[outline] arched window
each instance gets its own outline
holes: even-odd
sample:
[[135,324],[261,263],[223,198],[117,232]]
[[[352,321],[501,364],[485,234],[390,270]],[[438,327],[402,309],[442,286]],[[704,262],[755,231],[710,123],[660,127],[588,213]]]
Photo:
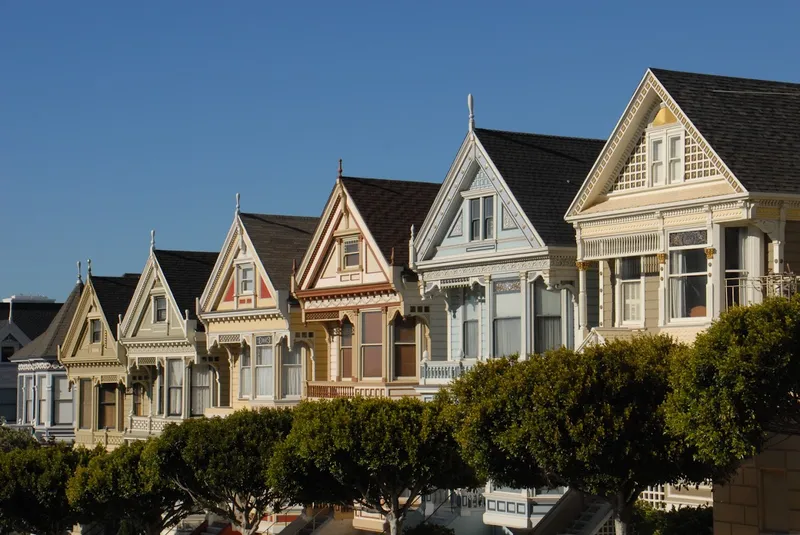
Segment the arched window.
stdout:
[[295,397],[300,397],[302,390],[302,369],[303,357],[306,352],[305,345],[296,343],[290,351],[287,347],[283,347],[282,380],[282,389],[284,398]]

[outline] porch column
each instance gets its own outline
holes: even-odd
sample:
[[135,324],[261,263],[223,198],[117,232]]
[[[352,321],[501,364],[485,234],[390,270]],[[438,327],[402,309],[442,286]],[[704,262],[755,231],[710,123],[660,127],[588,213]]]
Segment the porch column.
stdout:
[[48,406],[46,426],[49,427],[53,426],[54,422],[53,413],[55,409],[55,397],[54,393],[55,387],[55,376],[49,373],[45,376],[47,383],[47,400],[46,405]]
[[[748,228],[748,235],[746,240],[745,255],[745,260],[749,278],[759,280],[763,277],[764,273],[763,266],[763,246],[764,234],[761,229],[751,225]],[[763,298],[761,291],[756,288],[754,284],[748,284],[747,289],[748,296],[747,304],[754,304],[762,302]]]
[[575,343],[576,347],[581,344],[588,334],[588,325],[587,280],[587,271],[589,267],[589,262],[585,261],[577,261],[576,266],[578,270],[579,278],[578,309],[578,331]]
[[330,333],[329,338],[329,358],[330,368],[328,380],[338,381],[342,380],[341,370],[342,366],[340,362],[340,346],[342,330],[341,326],[333,326],[326,330]]
[[530,293],[528,283],[527,272],[521,272],[519,275],[520,279],[521,301],[520,323],[521,331],[520,354],[520,359],[525,360],[529,352],[528,347],[528,336],[530,332],[528,318],[528,313],[530,302]]
[[709,265],[708,271],[710,275],[709,282],[712,287],[709,294],[711,297],[709,308],[709,317],[716,318],[725,310],[727,298],[727,282],[725,278],[725,269],[724,260],[727,256],[727,251],[725,251],[725,233],[724,228],[717,223],[712,223],[710,252],[707,248],[707,257]]
[[666,272],[667,253],[663,252],[661,253],[657,253],[657,257],[659,273],[659,286],[658,321],[658,326],[662,327],[666,325],[668,315],[667,308],[667,301],[668,275]]

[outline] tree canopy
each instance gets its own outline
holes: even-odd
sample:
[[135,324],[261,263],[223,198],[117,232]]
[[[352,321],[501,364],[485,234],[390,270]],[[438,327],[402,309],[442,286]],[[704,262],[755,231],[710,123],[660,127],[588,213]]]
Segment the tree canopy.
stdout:
[[[279,454],[281,461],[274,464],[273,479],[279,481],[290,481],[296,498],[308,502],[353,504],[357,503],[380,512],[386,520],[392,535],[400,534],[406,514],[419,497],[436,489],[457,488],[476,485],[474,474],[460,457],[457,445],[439,403],[424,403],[416,399],[404,398],[399,400],[358,398],[303,402],[296,408],[294,425]],[[300,478],[290,476],[299,471],[307,476]],[[318,473],[321,477],[306,477]]]
[[289,502],[290,498],[274,487],[267,478],[274,451],[290,431],[293,413],[285,409],[264,409],[259,410],[240,410],[224,419],[218,418],[186,420],[179,425],[168,426],[160,437],[147,446],[144,455],[148,470],[158,473],[189,495],[195,505],[226,518],[241,535],[251,535],[255,533],[263,516],[269,512],[277,512]]

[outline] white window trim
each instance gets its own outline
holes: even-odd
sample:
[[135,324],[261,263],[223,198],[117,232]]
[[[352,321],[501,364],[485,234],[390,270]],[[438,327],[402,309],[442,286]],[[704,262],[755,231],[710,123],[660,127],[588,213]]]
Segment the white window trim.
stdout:
[[[339,238],[339,272],[356,272],[361,271],[363,263],[363,251],[362,240],[359,234],[355,234],[344,236]],[[346,266],[345,259],[345,242],[356,242],[358,246],[358,253],[348,253],[351,254],[358,254],[358,263],[354,266]]]
[[[463,210],[467,219],[466,232],[467,242],[470,243],[497,240],[497,225],[498,219],[497,200],[498,196],[496,191],[492,190],[477,190],[473,193],[461,195],[465,199],[466,205]],[[480,234],[479,238],[472,239],[472,216],[470,203],[474,200],[479,200],[480,227],[479,230]],[[484,236],[485,224],[484,201],[488,197],[492,198],[492,218],[493,222],[492,227],[492,236]]]
[[[666,325],[679,325],[683,326],[698,325],[706,325],[711,319],[711,305],[713,297],[709,295],[709,289],[712,285],[708,280],[708,270],[711,270],[707,266],[703,273],[707,277],[706,286],[706,315],[701,317],[679,318],[673,318],[671,315],[671,297],[670,282],[673,277],[697,276],[700,272],[695,272],[691,274],[685,274],[675,275],[671,274],[671,252],[676,251],[691,250],[698,249],[703,250],[711,246],[708,244],[710,233],[707,228],[684,228],[680,229],[670,229],[667,233],[666,237],[667,249],[667,256],[665,266],[664,265],[666,284],[664,285],[665,291],[665,313]],[[669,234],[681,232],[690,232],[692,231],[707,231],[707,237],[706,244],[701,244],[685,246],[669,246]]]
[[[251,353],[251,379],[252,383],[251,388],[251,399],[256,400],[271,400],[276,399],[275,394],[278,386],[276,373],[277,365],[276,353],[278,348],[275,342],[277,335],[261,335],[254,335],[253,341],[254,341]],[[259,395],[257,392],[257,384],[256,377],[258,368],[272,368],[272,394],[268,395]],[[272,350],[272,365],[257,365],[257,352],[259,347],[270,347]],[[255,341],[258,336],[272,336],[272,343],[266,344],[257,345]]]
[[[685,177],[685,132],[682,125],[669,124],[656,127],[649,127],[646,133],[646,162],[647,184],[649,188],[662,188],[682,184]],[[665,182],[662,184],[654,184],[653,180],[652,169],[653,163],[655,163],[652,159],[652,141],[661,139],[664,153],[663,161]],[[669,171],[670,167],[669,142],[669,138],[679,136],[680,140],[679,144],[682,149],[680,156],[682,171],[679,178],[675,180],[670,180]]]
[[[256,282],[256,274],[255,263],[249,259],[247,260],[238,262],[235,264],[236,268],[236,296],[247,296],[255,294]],[[244,279],[242,277],[242,270],[249,268],[252,272],[252,289],[243,292],[241,284]]]
[[[616,259],[615,266],[615,275],[617,282],[615,286],[615,298],[616,300],[615,307],[617,318],[616,324],[622,327],[641,328],[645,327],[645,273],[642,256],[632,258],[638,258],[640,263],[639,294],[639,314],[640,320],[634,321],[624,319],[624,302],[623,281],[621,276],[622,270],[622,260],[633,257],[621,257]],[[624,282],[636,282],[633,278]]]
[[[89,321],[89,340],[90,344],[95,345],[102,344],[103,338],[103,326],[100,318],[91,318],[87,321]],[[94,342],[94,321],[100,326],[99,333],[99,340]]]
[[[152,323],[160,325],[167,324],[168,314],[168,306],[166,296],[165,294],[154,294],[152,297]],[[164,320],[158,320],[158,316],[157,303],[159,299],[164,299],[164,312],[165,310]]]
[[249,344],[246,345],[249,355],[249,364],[246,368],[250,370],[250,394],[245,394],[242,387],[245,383],[242,379],[242,371],[244,368],[242,361],[242,353],[245,347],[241,347],[238,357],[239,386],[238,389],[238,399],[253,399],[254,397],[252,388],[253,386],[253,352],[254,346]]

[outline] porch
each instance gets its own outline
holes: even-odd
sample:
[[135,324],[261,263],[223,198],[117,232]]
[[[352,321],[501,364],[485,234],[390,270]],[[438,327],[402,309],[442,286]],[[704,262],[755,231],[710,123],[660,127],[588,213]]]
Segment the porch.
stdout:
[[800,275],[792,273],[770,274],[758,277],[750,277],[744,272],[741,276],[725,278],[725,296],[724,305],[726,309],[736,306],[744,306],[761,302],[765,299],[775,297],[791,297],[797,293],[800,286]]

